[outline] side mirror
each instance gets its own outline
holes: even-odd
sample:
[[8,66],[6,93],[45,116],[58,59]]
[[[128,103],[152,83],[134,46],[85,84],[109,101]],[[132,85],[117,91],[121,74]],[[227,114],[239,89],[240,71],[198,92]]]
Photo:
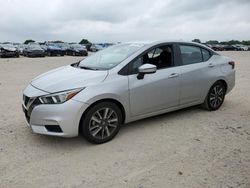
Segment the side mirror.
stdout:
[[142,65],[138,68],[139,72],[138,76],[136,77],[139,79],[143,79],[145,74],[152,74],[156,72],[157,71],[157,67],[155,65],[149,64],[145,64],[143,65]]

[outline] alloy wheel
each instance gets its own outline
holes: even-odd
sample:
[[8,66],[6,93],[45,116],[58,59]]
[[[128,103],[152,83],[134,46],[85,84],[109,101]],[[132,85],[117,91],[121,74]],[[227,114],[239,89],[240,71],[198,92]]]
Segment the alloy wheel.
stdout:
[[211,107],[215,109],[219,107],[220,107],[223,102],[225,93],[225,89],[224,88],[221,84],[216,84],[218,85],[215,85],[212,89],[210,93],[209,99],[209,103]]
[[118,116],[116,112],[112,109],[107,107],[100,109],[93,113],[92,117],[90,118],[89,125],[89,131],[92,136],[97,139],[101,139],[102,140],[107,138],[113,135],[118,126]]

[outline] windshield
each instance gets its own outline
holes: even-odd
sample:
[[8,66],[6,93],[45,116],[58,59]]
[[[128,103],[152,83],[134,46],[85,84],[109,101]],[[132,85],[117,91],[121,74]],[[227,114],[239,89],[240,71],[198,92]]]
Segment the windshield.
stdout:
[[71,46],[76,49],[83,49],[85,47],[79,44],[72,44]]
[[40,50],[43,49],[39,46],[41,45],[35,44],[31,44],[33,45],[29,45],[30,50],[31,49]]
[[10,48],[16,48],[11,44],[2,44],[3,47]]
[[143,47],[144,44],[117,44],[119,45],[112,46],[96,53],[81,61],[79,65],[79,67],[92,69],[103,70],[108,70],[114,67],[120,63],[138,50],[142,47]]

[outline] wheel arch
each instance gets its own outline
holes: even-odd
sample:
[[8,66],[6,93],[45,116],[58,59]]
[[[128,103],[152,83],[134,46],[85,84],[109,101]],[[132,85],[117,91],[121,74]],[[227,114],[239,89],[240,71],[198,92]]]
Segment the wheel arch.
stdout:
[[226,92],[227,94],[228,85],[226,81],[224,80],[226,79],[221,78],[216,79],[214,82],[213,81],[209,87],[208,85],[208,87],[202,98],[202,100],[203,102],[206,98],[210,89],[215,83],[220,82],[224,84]]
[[125,109],[121,102],[115,99],[111,98],[103,98],[105,99],[101,99],[94,102],[90,105],[88,107],[83,113],[79,122],[78,129],[78,133],[81,133],[81,124],[85,115],[89,110],[92,107],[97,104],[101,102],[111,102],[117,105],[121,111],[122,115],[122,123],[125,123],[126,115]]
[[221,79],[217,80],[217,81],[213,83],[213,86],[216,82],[220,82],[224,84],[223,85],[225,86],[226,93],[227,92],[228,86],[227,82],[223,79]]

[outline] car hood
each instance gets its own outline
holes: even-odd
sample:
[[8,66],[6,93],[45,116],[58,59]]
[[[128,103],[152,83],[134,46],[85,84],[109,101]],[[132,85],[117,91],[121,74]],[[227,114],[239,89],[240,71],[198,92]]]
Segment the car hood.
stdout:
[[62,50],[62,48],[55,46],[48,46],[47,49],[56,50]]
[[16,51],[16,48],[12,47],[3,47],[1,48],[7,51],[12,51],[12,52]]
[[73,67],[69,65],[70,66],[66,66],[55,69],[45,73],[37,77],[31,81],[31,85],[41,90],[51,93],[58,92],[71,89],[80,88],[99,83],[105,79],[108,74],[108,71],[103,71],[87,70]]

